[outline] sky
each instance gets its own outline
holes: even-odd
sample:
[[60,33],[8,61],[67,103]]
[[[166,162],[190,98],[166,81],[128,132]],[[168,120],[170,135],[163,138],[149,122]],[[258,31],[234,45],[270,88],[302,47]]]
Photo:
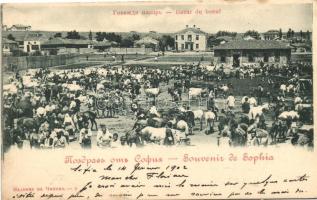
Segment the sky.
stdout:
[[[238,32],[244,32],[248,30],[256,30],[260,32],[264,32],[268,30],[281,28],[285,32],[290,28],[296,31],[312,31],[313,15],[313,9],[312,4],[225,4],[214,4],[200,3],[195,3],[172,4],[168,3],[119,3],[115,4],[111,3],[79,3],[57,4],[5,4],[3,7],[3,23],[9,27],[13,24],[31,25],[33,30],[58,31],[69,31],[71,30],[84,31],[126,32],[133,31],[143,32],[154,31],[165,33],[172,33],[181,30],[187,25],[191,26],[195,25],[205,32],[214,33],[220,30],[224,30]],[[117,15],[117,12],[130,11],[139,12],[135,15]],[[144,15],[140,12],[145,11],[158,11],[162,14],[154,15]],[[191,12],[191,14],[176,14],[176,12],[184,11]],[[195,14],[196,9],[202,11],[202,14]],[[206,10],[214,11],[207,15]]]

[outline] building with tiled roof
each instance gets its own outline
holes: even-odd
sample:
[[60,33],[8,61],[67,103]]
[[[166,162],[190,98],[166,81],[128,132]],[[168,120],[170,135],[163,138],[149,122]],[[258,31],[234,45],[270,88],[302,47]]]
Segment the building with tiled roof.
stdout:
[[203,31],[198,27],[195,26],[197,25],[193,25],[193,27],[188,27],[190,26],[186,25],[186,28],[182,30],[175,33],[175,47],[177,51],[205,51],[207,47],[207,33]]
[[27,31],[31,30],[31,26],[28,25],[16,24],[14,25],[13,25],[9,28],[6,29],[9,31]]
[[2,53],[6,55],[7,55],[11,54],[13,50],[18,49],[18,42],[11,40],[10,40],[6,38],[2,38]]
[[222,63],[231,64],[234,66],[239,66],[245,63],[257,63],[261,62],[268,63],[281,63],[281,64],[289,62],[291,54],[291,47],[286,43],[281,42],[272,40],[235,40],[228,42],[215,47],[214,48],[214,63],[217,64]]
[[151,37],[147,36],[135,42],[135,45],[138,47],[148,48],[152,48],[154,50],[158,50],[159,41],[155,39],[154,39]]
[[58,52],[56,53],[58,54],[71,53],[78,53],[91,52],[95,51],[93,49],[105,50],[105,49],[110,47],[114,44],[113,43],[107,40],[101,41],[85,40],[81,39],[66,39],[58,37],[59,38],[53,38],[47,41],[42,44],[42,49],[49,52],[54,51]]

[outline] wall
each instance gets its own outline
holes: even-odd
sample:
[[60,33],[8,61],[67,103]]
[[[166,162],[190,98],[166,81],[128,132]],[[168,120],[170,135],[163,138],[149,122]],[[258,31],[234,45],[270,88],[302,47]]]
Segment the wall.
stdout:
[[[33,50],[32,47],[33,46],[38,46],[38,52],[39,51],[41,50],[41,42],[39,41],[24,41],[23,50],[25,52],[33,52],[37,51],[37,50]],[[29,51],[28,51],[27,47],[29,46]]]
[[15,69],[20,70],[31,68],[49,67],[63,65],[71,64],[75,63],[79,60],[78,55],[58,55],[54,56],[28,56],[22,57],[4,56],[2,59],[2,66],[4,70],[11,71],[15,68]]
[[[275,63],[284,64],[288,62],[288,58],[290,55],[290,51],[283,50],[279,50],[279,60],[275,60],[275,51],[271,50],[242,50],[234,50],[220,51],[216,50],[215,53],[214,64],[220,64],[221,58],[222,55],[226,56],[226,60],[224,63],[228,64],[232,64],[233,62],[233,54],[240,54],[240,65],[244,63],[258,63],[262,60],[263,62],[264,60],[264,55],[268,55],[268,62],[266,63]],[[252,62],[249,61],[249,57],[250,53],[253,57],[255,61]]]

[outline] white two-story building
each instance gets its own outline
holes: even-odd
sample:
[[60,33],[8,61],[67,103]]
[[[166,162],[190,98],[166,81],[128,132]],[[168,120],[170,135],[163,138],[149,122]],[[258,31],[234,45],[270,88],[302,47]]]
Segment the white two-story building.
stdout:
[[206,33],[199,28],[194,25],[192,26],[194,27],[188,27],[190,26],[186,25],[186,28],[176,33],[175,34],[175,47],[177,51],[205,51],[207,48],[207,33]]

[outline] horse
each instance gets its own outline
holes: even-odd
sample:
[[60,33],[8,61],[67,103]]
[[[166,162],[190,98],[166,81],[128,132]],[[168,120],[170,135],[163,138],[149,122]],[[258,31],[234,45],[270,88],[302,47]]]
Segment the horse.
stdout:
[[41,123],[39,118],[33,118],[24,117],[17,119],[16,123],[17,127],[19,127],[26,130],[28,132],[32,131],[33,129],[38,130],[40,126]]
[[94,125],[96,129],[94,130],[98,130],[97,121],[96,123],[97,114],[95,112],[91,111],[87,110],[89,111],[79,112],[75,115],[74,121],[76,124],[76,125],[79,130],[83,128],[85,124],[89,124],[90,121],[91,126],[91,130],[93,130]]

